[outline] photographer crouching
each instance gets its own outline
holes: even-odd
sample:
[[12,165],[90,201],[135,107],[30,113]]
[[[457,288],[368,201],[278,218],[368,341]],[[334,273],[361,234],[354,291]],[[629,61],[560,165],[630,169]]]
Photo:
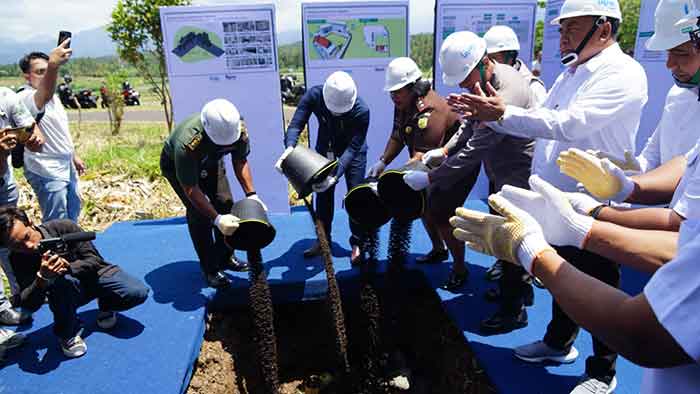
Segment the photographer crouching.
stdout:
[[[107,331],[117,324],[117,311],[124,311],[143,303],[147,298],[149,290],[142,282],[121,270],[119,266],[106,262],[91,242],[77,234],[83,231],[75,222],[67,219],[51,220],[39,225],[33,225],[25,213],[18,208],[7,206],[0,208],[0,246],[6,246],[10,251],[10,261],[21,291],[11,298],[12,305],[34,311],[39,310],[46,297],[54,317],[54,333],[58,336],[61,348],[65,356],[70,358],[79,357],[86,353],[88,347],[81,337],[82,325],[76,309],[96,298],[99,306],[96,323],[99,328]],[[47,244],[50,239],[54,241]]]

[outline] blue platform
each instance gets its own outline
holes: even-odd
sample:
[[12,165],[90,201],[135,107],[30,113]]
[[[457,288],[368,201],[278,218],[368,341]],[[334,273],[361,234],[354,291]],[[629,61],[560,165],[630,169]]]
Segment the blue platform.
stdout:
[[[80,310],[86,325],[88,354],[80,359],[68,360],[63,356],[51,331],[51,314],[46,306],[37,313],[31,326],[20,328],[29,336],[29,343],[22,348],[10,351],[0,374],[0,393],[134,393],[169,394],[182,393],[186,388],[203,338],[205,310],[224,311],[247,303],[247,273],[230,274],[234,284],[230,290],[217,292],[205,287],[183,218],[157,221],[117,223],[98,236],[97,246],[105,257],[143,280],[152,290],[145,304],[123,314],[117,329],[109,333],[100,332],[95,325],[96,304],[92,302]],[[535,307],[528,308],[530,323],[525,329],[504,335],[480,336],[478,323],[495,311],[495,306],[484,301],[483,292],[494,284],[483,279],[485,271],[494,259],[468,251],[471,277],[464,290],[458,294],[436,290],[453,321],[462,331],[498,391],[502,393],[568,393],[584,369],[584,360],[591,352],[591,337],[583,331],[575,343],[582,355],[576,363],[564,366],[529,365],[518,361],[512,356],[512,348],[541,338],[550,317],[550,294],[545,290],[536,289]],[[303,260],[302,251],[313,243],[316,235],[307,212],[297,212],[287,216],[271,216],[277,231],[277,238],[263,253],[275,304],[322,298],[327,288],[321,258]],[[333,252],[338,280],[343,288],[357,281],[359,271],[350,266],[347,221],[344,211],[337,211],[333,233]],[[447,276],[449,264],[425,267],[412,264],[416,255],[429,250],[430,244],[421,225],[415,222],[409,266],[422,270],[432,287],[437,288]],[[618,393],[638,393],[641,381],[641,369],[622,359],[618,359]],[[630,294],[639,293],[646,277],[623,269],[623,283]],[[388,228],[384,228],[380,235],[382,251],[386,251]],[[487,209],[482,201],[469,201],[467,206],[477,209]]]

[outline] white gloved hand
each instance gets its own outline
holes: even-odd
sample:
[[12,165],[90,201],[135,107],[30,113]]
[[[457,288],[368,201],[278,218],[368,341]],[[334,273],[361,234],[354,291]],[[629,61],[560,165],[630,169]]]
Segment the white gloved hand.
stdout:
[[535,218],[542,228],[546,240],[551,244],[561,246],[573,246],[582,249],[594,221],[591,217],[577,213],[569,202],[565,194],[534,174],[529,181],[532,191],[507,185],[497,194],[506,199]]
[[215,218],[214,223],[221,233],[227,236],[231,236],[238,228],[240,219],[234,215],[228,214],[223,215],[219,215]]
[[624,152],[624,157],[620,157],[616,155],[606,152],[598,150],[587,150],[586,152],[595,156],[601,159],[608,159],[614,164],[619,167],[624,171],[629,171],[637,173],[641,171],[641,164],[634,155],[630,151],[626,150]]
[[282,163],[287,157],[294,149],[294,147],[287,147],[276,163],[275,167],[280,173],[284,175],[282,168]]
[[404,182],[412,189],[416,191],[422,190],[428,187],[430,183],[428,172],[411,170],[406,172],[403,177]]
[[635,189],[635,183],[631,178],[627,177],[622,169],[616,166],[609,159],[600,159],[590,154],[575,148],[562,152],[557,160],[561,172],[575,179],[582,184],[588,192],[598,199],[603,200],[611,200],[619,202],[625,201]]
[[379,159],[375,164],[371,166],[367,176],[368,177],[376,178],[377,177],[383,172],[386,166],[386,164],[383,160]]
[[266,205],[260,198],[257,194],[253,194],[247,197],[248,198],[254,200],[260,203],[265,211],[266,211],[267,213],[268,209]]
[[337,183],[337,178],[332,176],[329,176],[321,182],[312,185],[312,190],[317,193],[320,193],[324,192],[329,189]]
[[580,193],[570,192],[568,193],[564,193],[566,197],[576,212],[583,215],[590,216],[591,212],[596,208],[605,204],[585,193]]
[[498,194],[489,196],[489,205],[502,215],[503,217],[463,208],[457,208],[456,215],[450,219],[450,224],[456,229],[452,232],[456,238],[465,242],[467,246],[479,252],[491,255],[508,262],[522,265],[528,272],[532,274],[532,264],[539,255],[548,250],[553,250],[546,240],[541,227],[533,217]]
[[422,157],[422,162],[427,166],[433,168],[440,166],[445,159],[447,158],[447,154],[444,148],[438,148],[429,151],[425,153]]

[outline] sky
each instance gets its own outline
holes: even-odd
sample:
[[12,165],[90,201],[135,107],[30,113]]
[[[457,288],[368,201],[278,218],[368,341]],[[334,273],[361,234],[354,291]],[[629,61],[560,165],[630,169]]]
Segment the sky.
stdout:
[[[0,40],[7,39],[20,42],[53,37],[61,30],[76,32],[90,29],[108,24],[111,12],[118,0],[2,0],[3,11],[0,15]],[[410,11],[411,19],[410,24],[411,34],[433,31],[434,0],[410,0]],[[276,6],[278,22],[278,26],[291,26],[284,31],[292,30],[300,31],[301,0],[271,0]],[[260,2],[256,0],[193,0],[194,4],[205,5],[228,4],[252,4]]]

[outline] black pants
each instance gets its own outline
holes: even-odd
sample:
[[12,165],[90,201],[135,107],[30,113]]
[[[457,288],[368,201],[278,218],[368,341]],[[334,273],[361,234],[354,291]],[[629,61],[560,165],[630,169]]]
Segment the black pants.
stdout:
[[[233,253],[224,243],[224,236],[213,224],[209,218],[199,212],[190,202],[176,177],[174,164],[163,150],[160,162],[162,174],[168,181],[186,208],[186,216],[189,233],[199,260],[202,271],[206,274],[213,274],[220,270],[231,257]],[[204,168],[200,177],[199,186],[204,194],[208,197],[217,212],[224,214],[230,213],[232,202],[220,202],[217,198],[218,161],[212,159]]]
[[[618,264],[603,257],[574,247],[555,247],[559,255],[579,270],[615,288],[619,287],[620,279],[620,270]],[[561,309],[557,303],[553,301],[552,310],[552,319],[548,326],[544,341],[549,346],[558,349],[567,349],[572,345],[578,334],[579,326]],[[600,380],[608,381],[615,376],[615,371],[617,354],[593,336],[593,347],[594,355],[586,360],[586,374]]]
[[[316,208],[319,218],[323,224],[325,232],[330,243],[331,237],[332,224],[334,213],[334,201],[335,185],[322,193],[317,193],[316,200]],[[347,190],[349,190],[363,182],[365,178],[367,161],[366,152],[361,152],[356,155],[344,172],[344,177],[346,182]],[[361,245],[361,238],[364,231],[350,219],[349,224],[352,235],[349,240],[350,246]]]

